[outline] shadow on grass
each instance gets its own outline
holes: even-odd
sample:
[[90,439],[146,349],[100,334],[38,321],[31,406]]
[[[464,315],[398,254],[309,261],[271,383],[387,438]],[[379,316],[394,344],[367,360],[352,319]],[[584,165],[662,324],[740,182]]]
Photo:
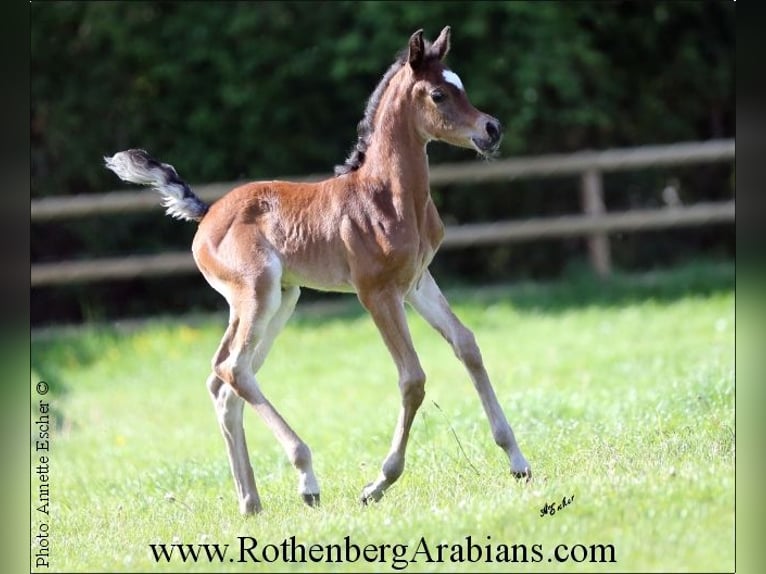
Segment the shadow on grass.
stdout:
[[510,285],[488,286],[477,290],[461,286],[447,291],[447,295],[457,304],[481,304],[506,302],[519,310],[541,312],[551,314],[584,307],[617,307],[649,301],[668,303],[681,299],[693,297],[708,297],[718,293],[731,292],[735,286],[735,267],[733,262],[697,263],[677,268],[640,273],[617,273],[602,280],[586,270],[576,269],[569,272],[559,281],[547,283],[527,282]]
[[[500,303],[508,304],[520,311],[553,314],[584,306],[617,307],[649,300],[667,302],[690,297],[704,297],[732,291],[735,285],[735,266],[733,262],[699,262],[671,269],[640,273],[617,273],[606,279],[598,279],[586,269],[574,269],[567,272],[562,279],[552,282],[526,282],[485,286],[447,285],[443,290],[453,305],[484,306]],[[59,329],[33,334],[31,348],[31,365],[34,375],[50,383],[52,394],[63,394],[69,381],[62,381],[57,371],[61,364],[88,365],[113,345],[119,345],[125,334],[152,325],[161,325],[171,329],[179,325],[211,324],[220,320],[222,335],[226,324],[227,312],[191,315],[181,317],[160,317],[147,320],[132,320]],[[331,295],[318,300],[310,296],[300,303],[291,323],[309,327],[330,320],[351,320],[365,317],[366,313],[354,295]]]
[[[572,269],[556,282],[521,282],[510,284],[485,285],[477,287],[464,284],[446,284],[441,287],[452,305],[485,306],[505,302],[520,311],[553,314],[584,307],[618,307],[646,301],[669,302],[691,297],[704,297],[732,291],[735,286],[735,266],[733,262],[701,262],[670,269],[639,273],[616,273],[608,278],[600,279],[586,269]],[[320,303],[307,303],[299,308],[291,322],[309,326],[330,319],[353,319],[365,316],[365,312],[354,296],[347,295]]]

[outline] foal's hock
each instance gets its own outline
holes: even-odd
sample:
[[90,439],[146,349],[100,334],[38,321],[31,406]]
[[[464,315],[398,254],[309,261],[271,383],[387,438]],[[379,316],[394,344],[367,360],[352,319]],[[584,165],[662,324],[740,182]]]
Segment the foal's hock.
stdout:
[[498,149],[503,132],[499,120],[474,108],[459,77],[442,63],[450,47],[450,27],[445,27],[433,44],[424,40],[422,29],[412,34],[407,49],[392,63],[368,101],[354,150],[333,178],[314,183],[272,181],[252,182],[234,189],[210,206],[201,201],[170,165],[159,162],[142,150],[127,150],[105,159],[107,167],[125,181],[151,186],[159,192],[169,215],[199,223],[192,247],[195,262],[208,283],[225,298],[230,307],[229,325],[212,360],[212,371],[207,382],[226,445],[241,512],[254,513],[261,508],[242,423],[244,402],[250,404],[274,433],[298,473],[298,491],[309,506],[319,503],[320,489],[313,470],[310,450],[264,395],[255,377],[276,337],[294,310],[302,286],[323,290],[355,292],[376,325],[397,367],[401,406],[391,445],[377,478],[362,489],[362,502],[377,501],[402,473],[411,424],[424,396],[425,375],[414,349],[405,315],[405,300],[449,342],[469,373],[487,416],[495,442],[507,453],[513,475],[530,477],[530,470],[493,390],[474,336],[455,316],[427,268],[444,237],[443,225],[430,196],[426,145],[434,139],[490,156]]

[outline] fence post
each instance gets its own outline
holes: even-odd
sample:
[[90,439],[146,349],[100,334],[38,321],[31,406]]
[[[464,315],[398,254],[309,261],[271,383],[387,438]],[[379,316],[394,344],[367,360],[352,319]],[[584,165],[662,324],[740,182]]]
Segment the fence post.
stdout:
[[[583,209],[586,215],[593,216],[598,216],[606,212],[603,198],[602,177],[598,170],[591,168],[583,172],[581,178],[581,193]],[[608,235],[603,232],[595,232],[587,237],[588,252],[591,266],[598,276],[607,277],[611,272],[611,259]]]

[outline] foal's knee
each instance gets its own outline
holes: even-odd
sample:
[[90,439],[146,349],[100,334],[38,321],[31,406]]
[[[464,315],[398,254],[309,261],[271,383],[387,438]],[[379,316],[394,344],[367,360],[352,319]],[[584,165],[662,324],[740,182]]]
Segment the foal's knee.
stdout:
[[423,402],[425,395],[425,386],[426,376],[422,369],[418,370],[401,377],[399,384],[403,402],[404,404],[417,409]]
[[243,361],[239,360],[233,363],[232,360],[228,360],[213,363],[213,374],[231,388],[235,394],[242,398],[247,398],[245,395],[248,387],[247,378],[252,376],[251,367]]
[[471,331],[465,327],[457,336],[454,342],[454,350],[459,360],[465,364],[469,368],[479,368],[483,363],[482,356],[474,335]]
[[[214,359],[212,363],[212,372],[211,378],[216,377],[225,383],[230,385],[233,381],[233,372],[229,365],[223,360]],[[210,378],[208,383],[208,388],[210,388]]]

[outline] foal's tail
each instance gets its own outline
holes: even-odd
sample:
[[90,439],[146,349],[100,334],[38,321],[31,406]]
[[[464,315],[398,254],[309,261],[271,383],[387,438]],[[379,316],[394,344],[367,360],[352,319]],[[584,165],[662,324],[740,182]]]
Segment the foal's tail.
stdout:
[[166,213],[174,218],[192,221],[200,221],[210,207],[199,198],[179,176],[172,165],[161,163],[150,156],[143,149],[131,149],[117,153],[111,157],[104,157],[106,167],[111,170],[122,180],[133,183],[150,186],[162,196],[161,204],[166,208]]

